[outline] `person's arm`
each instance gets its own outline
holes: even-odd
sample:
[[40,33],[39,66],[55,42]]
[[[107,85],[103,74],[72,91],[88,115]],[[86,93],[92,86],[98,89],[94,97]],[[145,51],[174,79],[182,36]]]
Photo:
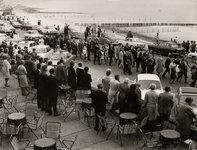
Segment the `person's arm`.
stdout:
[[191,117],[196,119],[196,115],[195,112],[194,112],[192,107],[188,107],[186,110],[186,114],[187,112]]

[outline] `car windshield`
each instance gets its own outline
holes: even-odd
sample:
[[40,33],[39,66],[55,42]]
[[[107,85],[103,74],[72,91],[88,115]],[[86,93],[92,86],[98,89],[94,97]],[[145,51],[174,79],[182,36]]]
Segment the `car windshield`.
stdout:
[[170,48],[178,48],[178,45],[174,44],[169,45],[172,47]]
[[185,103],[185,99],[188,97],[191,97],[193,99],[192,106],[193,107],[197,108],[197,95],[183,95],[180,97],[179,104],[184,104]]
[[149,89],[150,85],[150,84],[154,83],[156,86],[156,90],[161,90],[161,85],[159,81],[155,80],[140,80],[138,81],[140,85],[140,89]]
[[60,57],[60,53],[54,53],[51,58],[51,59],[58,60],[59,60],[61,56]]

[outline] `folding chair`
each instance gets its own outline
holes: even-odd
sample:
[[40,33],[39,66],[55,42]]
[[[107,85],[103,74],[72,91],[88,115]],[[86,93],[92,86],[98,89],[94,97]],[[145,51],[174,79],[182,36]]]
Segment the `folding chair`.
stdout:
[[17,107],[16,109],[17,100],[19,95],[17,95],[12,98],[7,99],[5,103],[4,102],[4,107],[9,113],[14,112],[14,110],[18,112]]
[[36,103],[28,102],[27,101],[25,108],[25,114],[27,122],[31,122],[34,121],[36,116],[37,116],[37,112],[38,108]]
[[133,121],[133,122],[121,125],[118,125],[117,132],[117,138],[120,137],[121,146],[123,145],[122,142],[122,140],[121,135],[128,134],[135,134],[137,144],[138,146],[138,140],[139,136],[137,132],[138,130],[139,129],[140,129],[147,123],[148,117],[144,118],[140,123],[138,122]]
[[[57,122],[46,122],[45,127],[44,135],[45,135],[46,138],[52,138],[56,140],[59,140],[60,143],[63,147],[63,145],[60,139],[61,137],[61,123]],[[41,134],[41,138],[42,136],[43,134]]]
[[[73,146],[77,139],[77,135],[76,134],[74,141],[67,140],[63,140],[62,142],[65,147],[69,150],[71,150]],[[67,142],[71,143],[70,146],[67,146],[66,142],[67,144]]]
[[103,116],[103,117],[97,114],[98,118],[99,118],[99,122],[100,126],[97,132],[97,136],[98,134],[98,133],[102,127],[105,127],[107,129],[111,129],[111,130],[108,135],[106,139],[107,141],[109,137],[113,130],[116,125],[116,121],[114,120],[107,120],[105,116]]
[[24,127],[24,128],[28,128],[28,130],[32,130],[31,131],[36,137],[38,140],[38,137],[34,132],[33,130],[38,130],[36,129],[41,128],[41,129],[44,133],[44,129],[42,127],[43,119],[45,115],[43,112],[43,115],[41,117],[37,117],[35,116],[34,120],[30,120],[32,121],[30,122],[27,121],[27,123]]
[[64,105],[65,111],[63,113],[64,116],[66,113],[66,116],[64,120],[65,121],[71,114],[72,113],[77,112],[79,119],[80,121],[80,115],[79,110],[76,104],[74,99],[73,98],[75,97],[69,97],[65,100],[66,99],[62,99],[63,107]]
[[94,116],[95,115],[95,111],[93,107],[87,107],[89,108],[84,108],[84,120],[87,119],[88,124],[89,128],[90,126],[89,118]]
[[37,92],[34,88],[33,86],[29,86],[28,88],[29,94],[27,94],[25,98],[26,98],[26,101],[28,97],[31,93],[33,96],[31,100],[33,103],[33,101],[36,97],[37,96]]
[[27,148],[30,143],[30,141],[29,140],[25,140],[19,141],[15,135],[13,134],[12,134],[9,139],[9,141],[14,150],[25,150],[25,148]]

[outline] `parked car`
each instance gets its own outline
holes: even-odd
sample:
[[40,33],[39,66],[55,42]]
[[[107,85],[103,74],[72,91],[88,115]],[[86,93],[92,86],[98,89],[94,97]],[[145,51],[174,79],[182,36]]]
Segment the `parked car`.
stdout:
[[24,49],[25,46],[26,48],[27,46],[28,50],[32,47],[37,45],[35,41],[22,41],[18,43],[18,46],[22,48],[20,49]]
[[175,96],[174,104],[172,109],[171,111],[170,120],[177,122],[176,121],[176,116],[178,112],[179,107],[185,103],[185,99],[188,97],[191,97],[193,100],[192,106],[195,113],[197,113],[197,88],[193,87],[179,87]]
[[31,28],[34,30],[36,30],[40,33],[42,28],[44,27],[41,25],[35,25]]
[[159,77],[157,75],[153,74],[138,74],[136,78],[134,79],[134,83],[138,83],[140,84],[140,88],[142,95],[142,100],[144,100],[145,95],[148,90],[150,90],[150,88],[149,88],[152,83],[153,83],[157,86],[156,87],[155,91],[159,94],[163,92],[163,88]]
[[17,44],[18,46],[19,42],[24,41],[24,38],[21,38],[17,37],[15,38],[11,38],[6,40],[6,42],[8,45],[11,41],[14,45]]
[[173,54],[171,55],[175,57],[179,56],[184,55],[186,51],[185,48],[182,47],[177,44],[178,43],[172,42],[162,42],[157,45],[148,45],[149,50],[152,50],[153,53],[161,53],[162,55],[166,55],[166,57],[169,53]]
[[11,23],[14,28],[21,28],[22,25],[17,21],[12,21]]
[[28,30],[26,34],[24,34],[25,38],[29,39],[40,38],[44,36],[40,34],[39,34],[37,30]]
[[124,44],[123,45],[124,47],[126,44],[127,42],[129,46],[133,46],[137,48],[144,49],[145,48],[145,44],[141,42],[140,41],[138,38],[126,38],[125,40],[121,40],[117,42]]
[[0,33],[4,33],[8,36],[11,36],[13,33],[14,32],[10,29],[3,27],[5,26],[0,26]]
[[0,39],[4,41],[5,40],[9,39],[11,37],[8,36],[4,33],[0,33]]
[[115,45],[118,45],[119,42],[117,41],[124,40],[124,37],[118,35],[114,33],[103,33],[102,32],[101,37],[98,38],[98,43],[101,44],[106,44],[111,43]]
[[192,62],[196,63],[197,61],[197,52],[192,52],[188,54],[188,57],[192,59]]
[[30,24],[22,24],[21,27],[22,30],[32,30],[33,26]]
[[33,49],[35,49],[37,54],[42,53],[47,53],[49,51],[50,47],[47,45],[35,45],[37,46],[29,47],[28,52],[31,52],[29,53],[33,52]]
[[55,34],[59,33],[58,30],[57,31],[54,27],[50,26],[45,26],[47,27],[42,27],[40,30],[41,33],[46,34]]

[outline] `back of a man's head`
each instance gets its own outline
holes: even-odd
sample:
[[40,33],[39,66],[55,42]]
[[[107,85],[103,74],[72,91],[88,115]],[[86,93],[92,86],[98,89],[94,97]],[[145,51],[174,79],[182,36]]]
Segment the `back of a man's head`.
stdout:
[[104,84],[101,83],[97,84],[98,89],[103,89],[103,85]]

